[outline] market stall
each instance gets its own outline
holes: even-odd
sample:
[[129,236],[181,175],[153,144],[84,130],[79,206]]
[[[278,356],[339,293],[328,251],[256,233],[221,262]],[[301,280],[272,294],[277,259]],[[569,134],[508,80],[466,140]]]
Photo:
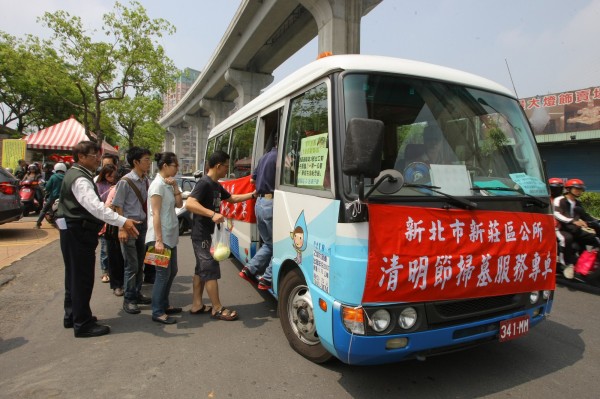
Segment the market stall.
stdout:
[[[43,150],[44,156],[48,158],[65,156],[65,152],[71,152],[74,145],[84,140],[90,140],[86,134],[84,126],[73,117],[64,121],[39,131],[31,134],[23,139],[27,142],[27,148],[33,150]],[[102,141],[102,152],[114,154],[118,155],[118,150],[105,141]],[[63,155],[60,154],[62,151]],[[94,138],[95,136],[92,132]]]

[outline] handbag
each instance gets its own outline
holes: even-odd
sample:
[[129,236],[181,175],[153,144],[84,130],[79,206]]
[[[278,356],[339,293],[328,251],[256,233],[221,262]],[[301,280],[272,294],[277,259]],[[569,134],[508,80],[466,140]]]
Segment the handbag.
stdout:
[[595,261],[597,257],[598,250],[590,250],[592,251],[584,250],[580,255],[575,266],[575,272],[585,276],[589,274],[593,270]]
[[226,228],[222,228],[218,223],[212,236],[210,252],[213,257],[216,261],[221,261],[227,259],[230,255],[230,242],[229,231],[226,230]]

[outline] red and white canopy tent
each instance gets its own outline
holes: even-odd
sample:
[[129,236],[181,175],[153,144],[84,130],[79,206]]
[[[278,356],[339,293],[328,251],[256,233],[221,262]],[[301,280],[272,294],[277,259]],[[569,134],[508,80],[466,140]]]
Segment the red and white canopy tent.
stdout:
[[[84,126],[73,117],[64,121],[34,133],[33,133],[23,139],[27,141],[27,147],[31,149],[46,150],[71,151],[74,146],[81,141],[90,140],[86,134]],[[118,150],[103,140],[102,145],[102,152],[114,154],[118,155]],[[96,136],[92,133],[94,137]]]

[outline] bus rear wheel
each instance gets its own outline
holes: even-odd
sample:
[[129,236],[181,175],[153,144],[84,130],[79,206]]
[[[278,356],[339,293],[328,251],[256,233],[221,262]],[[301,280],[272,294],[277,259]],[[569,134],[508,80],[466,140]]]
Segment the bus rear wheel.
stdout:
[[308,287],[300,270],[296,268],[285,275],[281,284],[278,306],[278,310],[283,330],[292,348],[297,352],[306,358],[316,363],[322,363],[328,361],[332,356],[322,345],[317,333],[311,295]]

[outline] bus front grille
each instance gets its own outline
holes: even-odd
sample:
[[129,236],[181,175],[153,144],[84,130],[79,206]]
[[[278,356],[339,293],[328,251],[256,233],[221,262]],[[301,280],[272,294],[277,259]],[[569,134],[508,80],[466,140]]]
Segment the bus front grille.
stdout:
[[441,327],[484,317],[491,317],[505,313],[509,311],[515,311],[526,308],[527,304],[527,294],[512,294],[508,295],[461,300],[443,301],[429,303],[425,305],[428,323],[430,328]]

